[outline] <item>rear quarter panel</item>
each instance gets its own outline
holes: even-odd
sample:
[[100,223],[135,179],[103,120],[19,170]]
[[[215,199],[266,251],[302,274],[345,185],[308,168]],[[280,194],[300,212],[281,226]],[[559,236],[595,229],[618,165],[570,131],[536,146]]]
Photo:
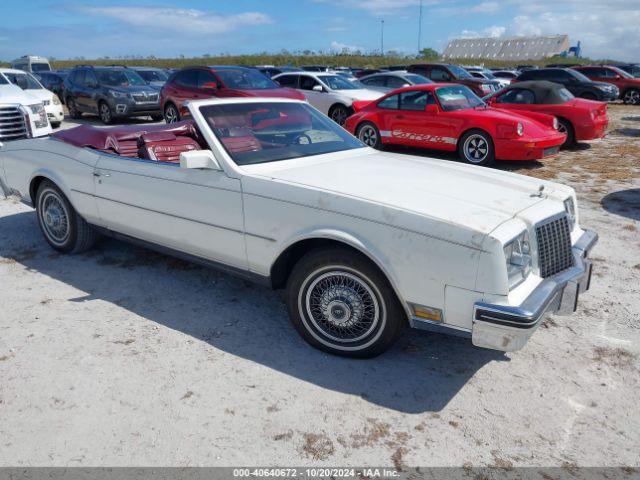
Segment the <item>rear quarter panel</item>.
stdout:
[[31,195],[30,188],[33,180],[37,177],[44,177],[55,183],[64,193],[78,213],[91,223],[98,223],[98,214],[93,197],[87,195],[94,193],[94,179],[93,175],[94,167],[97,162],[98,155],[86,149],[78,148],[50,138],[17,141],[6,144],[0,151],[0,156],[5,175],[5,183],[27,203],[33,204],[35,200]]

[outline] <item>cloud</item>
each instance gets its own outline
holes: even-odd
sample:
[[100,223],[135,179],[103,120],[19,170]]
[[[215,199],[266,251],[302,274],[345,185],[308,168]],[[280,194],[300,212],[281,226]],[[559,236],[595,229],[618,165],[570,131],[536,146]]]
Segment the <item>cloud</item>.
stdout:
[[[411,7],[416,7],[420,5],[420,0],[313,0],[317,3],[329,3],[340,6],[342,9],[344,7],[363,10],[373,15],[379,15],[390,14]],[[441,0],[423,0],[424,7],[441,3]]]
[[638,50],[638,39],[640,35],[640,11],[635,3],[629,2],[614,2],[619,4],[617,10],[608,5],[606,13],[600,12],[601,5],[595,1],[585,0],[580,6],[574,5],[573,9],[556,9],[550,2],[544,6],[538,1],[538,10],[534,12],[529,12],[516,16],[507,28],[507,35],[514,35],[568,34],[572,45],[581,40],[584,55],[596,59],[612,58],[620,60],[637,60]]
[[638,39],[640,35],[640,11],[637,7],[637,1],[621,0],[610,0],[607,4],[606,12],[602,12],[602,4],[600,0],[567,0],[560,2],[549,0],[534,0],[523,3],[518,0],[506,0],[499,5],[491,1],[482,2],[472,9],[479,13],[497,11],[507,8],[515,14],[511,20],[502,25],[495,25],[484,28],[463,30],[450,37],[465,38],[488,37],[509,37],[568,34],[572,45],[581,40],[584,55],[594,59],[603,59],[607,58],[625,61],[637,60],[638,52]]
[[178,31],[185,34],[193,33],[200,34],[212,34],[225,33],[241,27],[262,25],[271,23],[272,19],[266,14],[259,12],[248,12],[228,15],[224,15],[193,9],[186,9],[162,7],[110,6],[103,7],[90,6],[78,7],[84,13],[95,16],[111,18],[136,27],[148,27],[156,29]]
[[495,13],[500,10],[502,6],[499,2],[493,1],[484,1],[468,10],[474,13]]
[[349,45],[336,41],[332,41],[330,47],[332,51],[340,53],[349,53],[364,52],[366,48],[359,46],[353,45]]
[[463,30],[460,35],[456,36],[459,38],[484,38],[488,37],[493,38],[498,38],[504,35],[506,31],[506,27],[502,26],[491,26],[484,29],[478,31],[476,30]]

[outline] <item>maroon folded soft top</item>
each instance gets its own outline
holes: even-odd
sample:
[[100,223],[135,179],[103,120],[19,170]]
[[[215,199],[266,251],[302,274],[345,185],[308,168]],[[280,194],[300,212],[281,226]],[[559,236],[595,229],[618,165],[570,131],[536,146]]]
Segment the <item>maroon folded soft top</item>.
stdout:
[[78,147],[87,147],[103,151],[112,151],[119,152],[119,145],[126,142],[137,142],[142,136],[150,133],[163,132],[170,133],[176,136],[185,136],[190,137],[202,144],[202,141],[192,119],[171,124],[157,125],[132,125],[109,127],[98,127],[90,125],[83,125],[70,129],[57,132],[51,135],[52,137]]

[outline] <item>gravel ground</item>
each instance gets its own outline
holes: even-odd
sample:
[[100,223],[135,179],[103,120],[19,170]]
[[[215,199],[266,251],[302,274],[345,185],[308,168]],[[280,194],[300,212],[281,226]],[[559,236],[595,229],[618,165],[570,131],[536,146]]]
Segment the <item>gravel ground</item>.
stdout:
[[307,346],[289,325],[281,294],[213,271],[107,239],[96,250],[81,256],[59,256],[48,247],[37,229],[34,212],[13,199],[0,200],[0,466],[223,466],[244,465],[535,466],[639,466],[640,420],[637,398],[640,385],[640,169],[640,108],[613,106],[611,135],[544,162],[500,164],[500,168],[567,182],[578,190],[583,226],[597,230],[601,239],[593,254],[595,269],[592,290],[582,297],[578,313],[569,317],[548,317],[524,350],[507,354],[474,348],[469,341],[409,330],[389,353],[370,361],[354,361],[328,356]]

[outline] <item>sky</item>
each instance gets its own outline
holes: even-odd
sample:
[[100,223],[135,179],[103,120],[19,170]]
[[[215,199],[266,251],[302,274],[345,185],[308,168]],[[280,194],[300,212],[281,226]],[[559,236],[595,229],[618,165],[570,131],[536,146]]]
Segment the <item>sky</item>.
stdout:
[[[79,58],[122,57],[128,55],[156,56],[162,58],[191,56],[309,50],[326,52],[347,50],[367,52],[380,49],[382,19],[384,23],[384,48],[408,54],[416,53],[418,48],[419,0],[188,0],[184,1],[158,0],[102,1],[0,0],[0,59],[8,61],[25,54],[41,55],[60,59]],[[503,37],[545,34],[568,34],[572,45],[581,40],[584,55],[593,58],[610,58],[629,61],[640,61],[640,11],[638,0],[486,0],[478,2],[461,1],[423,0],[423,12],[421,46],[433,48],[441,52],[451,38],[484,36]]]

